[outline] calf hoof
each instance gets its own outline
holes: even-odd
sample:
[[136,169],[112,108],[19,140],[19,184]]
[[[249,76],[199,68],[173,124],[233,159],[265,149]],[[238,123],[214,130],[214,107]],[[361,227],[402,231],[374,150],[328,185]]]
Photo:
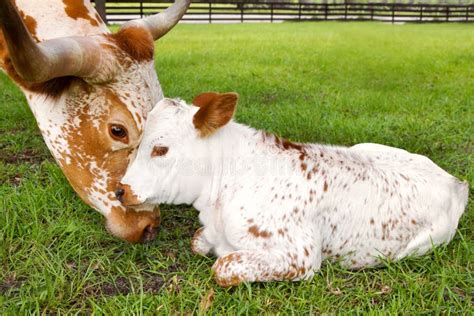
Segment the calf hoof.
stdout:
[[204,227],[201,227],[195,232],[193,237],[191,241],[191,249],[194,254],[205,256],[208,254],[211,249],[211,246],[207,241],[203,235]]
[[245,281],[249,281],[244,275],[243,273],[238,271],[240,265],[240,269],[244,268],[241,264],[242,263],[240,254],[232,253],[225,256],[218,258],[214,264],[212,268],[213,275],[216,282],[219,286],[223,287],[227,287],[236,286]]

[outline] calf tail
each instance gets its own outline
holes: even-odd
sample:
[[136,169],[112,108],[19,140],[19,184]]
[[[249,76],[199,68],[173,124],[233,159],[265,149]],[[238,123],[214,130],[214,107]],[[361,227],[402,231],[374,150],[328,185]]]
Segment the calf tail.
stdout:
[[453,196],[451,205],[450,216],[452,220],[453,226],[453,234],[458,225],[459,220],[466,208],[468,202],[469,192],[469,185],[467,181],[459,181],[458,179],[454,179],[456,183],[453,190]]

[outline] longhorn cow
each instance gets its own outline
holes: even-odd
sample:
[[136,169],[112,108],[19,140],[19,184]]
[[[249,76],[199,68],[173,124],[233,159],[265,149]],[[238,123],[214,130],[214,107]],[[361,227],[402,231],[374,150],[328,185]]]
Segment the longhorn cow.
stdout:
[[142,213],[124,207],[115,199],[114,190],[135,152],[149,111],[163,96],[154,66],[154,41],[165,35],[181,18],[189,6],[191,0],[178,0],[170,7],[159,14],[128,22],[115,34],[111,33],[95,10],[89,0],[0,0],[0,68],[23,90],[46,144],[73,188],[85,202],[105,216],[107,228],[113,235],[130,242],[146,241],[152,239],[159,224],[159,208]]

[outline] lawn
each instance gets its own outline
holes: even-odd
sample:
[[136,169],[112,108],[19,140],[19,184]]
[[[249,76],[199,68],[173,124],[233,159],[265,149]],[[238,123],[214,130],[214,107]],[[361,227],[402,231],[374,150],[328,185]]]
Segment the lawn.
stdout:
[[[359,312],[412,314],[416,312],[470,314],[474,303],[474,211],[474,196],[471,188],[469,204],[453,242],[419,258],[410,258],[397,263],[387,262],[381,268],[350,272],[337,265],[326,264],[311,281],[292,283],[246,284],[230,289],[219,288],[211,278],[210,269],[214,259],[196,256],[191,253],[189,243],[194,230],[199,227],[196,210],[186,206],[162,208],[162,226],[156,241],[145,245],[129,245],[113,238],[105,231],[102,216],[87,206],[75,195],[44,145],[33,117],[22,94],[4,75],[0,77],[0,313],[15,315],[32,311],[37,313],[180,314],[206,312],[218,314],[295,313]],[[474,24],[395,25],[366,23],[285,23],[280,24],[206,25],[180,25],[156,44],[156,67],[166,96],[189,100],[202,91],[237,91],[241,96],[236,120],[296,141],[350,145],[362,142],[375,142],[403,148],[429,157],[447,171],[474,184]]]

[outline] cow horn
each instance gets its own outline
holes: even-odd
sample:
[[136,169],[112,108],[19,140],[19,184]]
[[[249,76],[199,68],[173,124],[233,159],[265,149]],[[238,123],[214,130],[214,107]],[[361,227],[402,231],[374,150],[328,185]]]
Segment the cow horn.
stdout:
[[10,58],[17,73],[26,81],[34,83],[44,82],[54,78],[68,76],[75,76],[87,78],[95,76],[98,72],[101,61],[101,54],[100,43],[90,38],[84,37],[68,37],[49,40],[37,43],[27,29],[14,3],[14,0],[2,0],[0,3],[0,27],[3,32],[4,37],[8,47]]
[[146,17],[140,20],[136,20],[125,23],[122,27],[122,29],[139,24],[140,25],[144,24],[146,28],[150,31],[152,36],[154,40],[157,40],[163,36],[173,28],[179,21],[185,13],[189,6],[192,0],[176,0],[175,3],[165,10],[157,14]]

